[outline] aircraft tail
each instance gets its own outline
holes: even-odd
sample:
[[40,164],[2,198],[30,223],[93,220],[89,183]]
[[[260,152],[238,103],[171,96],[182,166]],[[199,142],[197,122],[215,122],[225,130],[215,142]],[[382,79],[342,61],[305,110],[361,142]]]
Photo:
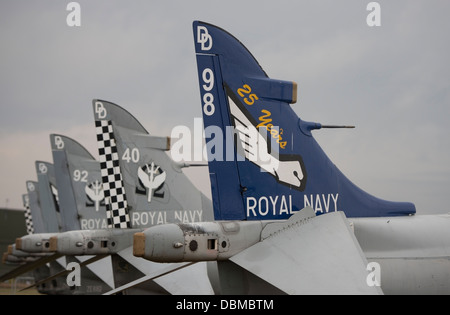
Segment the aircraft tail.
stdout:
[[[114,172],[114,180],[117,182],[119,172],[121,181],[120,185],[123,189],[124,197],[127,203],[127,208],[130,224],[133,228],[148,227],[153,225],[171,222],[197,222],[212,219],[212,204],[190,181],[184,174],[181,169],[184,165],[174,162],[167,153],[170,148],[170,138],[153,136],[148,132],[134,116],[118,105],[102,100],[93,100],[94,113],[97,129],[100,133],[101,145],[105,147],[114,143],[115,158],[113,162],[109,162],[109,157],[103,157],[102,173],[109,163],[114,169],[107,172]],[[109,143],[104,142],[106,132]],[[100,156],[105,156],[100,148]],[[106,176],[103,181],[105,185]]]
[[45,224],[47,233],[55,233],[59,232],[62,226],[59,203],[58,191],[56,182],[54,165],[50,163],[42,161],[36,161],[35,163],[38,180],[39,192],[39,197],[41,205],[42,216]]
[[23,194],[22,197],[23,205],[25,209],[24,215],[25,219],[25,225],[27,233],[28,234],[32,234],[34,233],[34,229],[31,211],[30,204],[30,199],[28,194]]
[[[58,187],[65,187],[59,190],[59,199],[61,204],[62,212],[65,218],[64,222],[71,222],[64,231],[79,230],[90,230],[106,228],[106,211],[105,200],[99,162],[78,142],[66,136],[51,133],[50,137],[56,176]],[[68,210],[73,208],[73,212]]]
[[33,225],[33,233],[45,233],[46,231],[42,215],[41,204],[39,198],[39,187],[38,182],[29,180],[30,181],[26,181],[27,195],[26,202],[28,202],[29,210],[30,208],[31,221]]
[[131,228],[131,223],[128,206],[122,176],[119,165],[119,156],[117,151],[117,147],[113,132],[112,120],[106,119],[106,112],[100,112],[99,102],[94,102],[95,128],[96,126],[97,141],[100,159],[100,165],[104,192],[105,196],[106,204],[107,223],[109,228]]
[[369,217],[407,215],[415,213],[415,206],[410,203],[389,202],[373,197],[360,189],[344,176],[326,155],[313,137],[311,131],[325,127],[318,123],[306,122],[299,118],[290,105],[297,102],[297,86],[296,82],[271,79],[244,45],[223,29],[207,23],[195,21],[193,27],[204,124],[207,146],[207,150],[215,217],[218,220],[246,219],[250,220],[285,219],[306,206],[311,206],[319,214],[334,211],[344,211],[347,217]]

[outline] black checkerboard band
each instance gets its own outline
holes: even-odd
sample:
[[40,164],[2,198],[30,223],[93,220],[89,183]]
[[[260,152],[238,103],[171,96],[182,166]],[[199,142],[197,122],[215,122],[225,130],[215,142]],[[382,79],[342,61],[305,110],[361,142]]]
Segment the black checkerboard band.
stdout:
[[33,234],[34,232],[34,228],[32,220],[31,211],[29,207],[30,206],[26,206],[26,209],[24,213],[25,217],[25,222],[27,234]]
[[126,196],[119,164],[119,158],[113,132],[112,124],[111,121],[105,120],[99,120],[95,121],[96,127],[97,140],[100,158],[101,172],[106,204],[107,222],[109,228],[131,228],[131,223],[128,211]]

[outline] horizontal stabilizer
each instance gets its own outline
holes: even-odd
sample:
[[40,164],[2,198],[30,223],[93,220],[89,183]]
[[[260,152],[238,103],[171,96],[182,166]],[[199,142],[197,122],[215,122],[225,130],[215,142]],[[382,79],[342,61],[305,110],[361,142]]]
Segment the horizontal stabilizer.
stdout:
[[232,261],[283,291],[289,294],[378,294],[382,293],[378,287],[368,286],[367,281],[368,274],[366,270],[367,262],[359,245],[350,229],[344,213],[338,212],[308,218],[301,214],[308,210],[312,215],[314,211],[310,208],[305,208],[283,223],[268,224],[263,234],[264,240],[245,250],[231,258]]
[[111,295],[119,293],[125,290],[130,289],[134,287],[142,284],[148,281],[151,281],[171,273],[189,266],[194,264],[197,262],[192,262],[194,263],[172,264],[167,266],[170,266],[164,272],[160,273],[150,274],[128,283],[120,287],[105,293],[104,295]]
[[[50,281],[57,278],[62,277],[73,271],[69,269],[70,270],[63,270],[51,276],[36,282],[35,283],[20,290],[20,291],[24,291],[34,287],[36,287],[42,284]],[[91,258],[79,264],[80,267],[83,267],[102,259],[108,255],[97,255],[99,256],[94,256]]]
[[61,257],[63,255],[58,254],[54,254],[54,255],[44,257],[40,259],[17,268],[8,273],[4,274],[0,279],[0,283],[5,281],[19,276],[25,273],[33,270],[37,268],[55,260]]
[[114,279],[114,273],[110,254],[104,254],[106,255],[84,256],[75,256],[81,262],[79,266],[85,266],[97,276],[100,280],[106,284],[111,288],[115,288]]
[[[212,288],[206,276],[206,267],[202,269],[202,263],[157,263],[136,257],[133,254],[133,248],[129,247],[119,252],[118,255],[133,265],[137,269],[145,275],[142,281],[136,280],[135,286],[148,281],[153,281],[171,294],[180,295],[188,295],[192,294],[203,295],[208,295],[213,294]],[[114,294],[122,290],[126,290],[117,286],[117,290],[109,294]],[[162,276],[170,274],[170,277],[162,277]],[[183,285],[187,283],[190,285]]]
[[145,148],[161,150],[166,151],[170,150],[171,142],[171,138],[169,137],[163,137],[148,135],[141,134],[137,134],[135,139],[136,143],[135,143],[137,147],[141,148]]
[[[254,91],[258,90],[258,97],[262,99],[266,99],[291,104],[295,104],[297,101],[297,83],[292,81],[286,81],[268,78],[247,78],[246,82],[250,83],[247,85],[254,87]],[[240,93],[246,93],[245,89]]]

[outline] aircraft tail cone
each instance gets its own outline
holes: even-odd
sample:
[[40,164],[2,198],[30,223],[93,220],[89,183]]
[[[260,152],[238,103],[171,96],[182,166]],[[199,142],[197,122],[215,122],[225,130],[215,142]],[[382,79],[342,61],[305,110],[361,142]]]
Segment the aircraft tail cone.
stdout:
[[137,257],[143,257],[145,254],[145,241],[146,237],[144,233],[142,232],[138,232],[140,233],[135,233],[133,239],[133,255]]
[[16,238],[15,245],[16,245],[16,249],[21,250],[22,250],[22,238]]
[[49,250],[52,252],[54,252],[58,250],[58,238],[55,236],[54,236],[50,238],[49,242],[50,246],[49,244]]

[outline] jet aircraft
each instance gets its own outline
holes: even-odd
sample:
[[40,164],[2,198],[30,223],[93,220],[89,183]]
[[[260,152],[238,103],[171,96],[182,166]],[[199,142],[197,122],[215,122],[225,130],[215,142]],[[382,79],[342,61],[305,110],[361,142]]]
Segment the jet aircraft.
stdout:
[[[52,149],[63,193],[59,198],[66,200],[61,207],[60,217],[69,222],[65,232],[26,236],[20,239],[21,248],[31,251],[55,252],[61,255],[76,255],[78,260],[86,261],[85,255],[112,255],[101,260],[102,267],[94,269],[96,273],[111,289],[97,288],[91,293],[103,293],[137,280],[145,284],[144,288],[135,284],[127,289],[127,293],[164,294],[192,294],[192,290],[179,284],[183,282],[188,282],[197,286],[196,294],[209,294],[213,292],[207,276],[206,263],[190,267],[183,264],[162,265],[136,258],[132,254],[132,235],[143,227],[166,222],[190,222],[212,219],[212,203],[193,186],[180,169],[189,165],[173,163],[165,152],[170,149],[170,138],[151,136],[133,116],[119,106],[105,101],[95,100],[93,104],[99,143],[100,162],[94,161],[92,156],[77,142],[61,135],[51,135]],[[164,274],[177,272],[165,277]],[[46,243],[39,247],[35,245]]]
[[[55,260],[57,253],[72,255],[111,255],[112,269],[103,277],[97,276],[112,289],[108,294],[141,288],[140,293],[155,294],[403,294],[450,294],[450,215],[417,215],[413,203],[387,201],[372,196],[355,185],[334,165],[313,137],[315,130],[349,126],[331,126],[302,120],[293,109],[292,104],[296,103],[298,85],[294,82],[270,78],[245,46],[230,33],[212,24],[195,21],[193,27],[201,105],[205,130],[212,197],[212,204],[185,177],[181,170],[187,164],[175,163],[167,154],[171,144],[168,138],[151,136],[136,119],[121,107],[103,100],[94,100],[93,105],[100,159],[96,164],[81,150],[60,152],[69,140],[59,135],[53,135],[52,149],[60,161],[70,160],[73,155],[91,161],[102,178],[91,179],[91,170],[81,166],[80,158],[66,170],[56,170],[60,179],[75,189],[70,193],[53,184],[38,185],[39,191],[45,191],[42,213],[51,212],[51,217],[43,216],[34,220],[35,206],[30,205],[35,232],[50,234],[36,236],[29,244],[24,236],[19,246],[29,250],[39,244],[37,252],[47,254],[43,259]],[[38,161],[38,179],[45,173],[48,181],[50,165]],[[45,267],[39,279],[50,279],[56,272]],[[134,270],[117,278],[124,261]],[[90,212],[80,212],[78,196],[85,207],[89,204]],[[104,213],[101,222],[88,214],[93,212]],[[37,200],[29,188],[29,199]]]
[[[327,126],[302,120],[291,107],[297,101],[297,83],[290,81],[275,80],[269,77],[246,47],[227,31],[207,23],[195,21],[193,26],[201,102],[205,129],[221,130],[206,140],[214,209],[215,221],[190,224],[172,224],[155,226],[134,235],[135,255],[157,262],[217,261],[221,280],[228,273],[229,278],[245,270],[255,277],[241,278],[233,284],[235,292],[248,293],[256,276],[285,294],[403,294],[450,293],[450,215],[416,215],[414,203],[381,200],[361,190],[339,171],[314,139],[313,132]],[[228,142],[233,139],[234,151],[226,156],[217,156],[217,146]],[[223,262],[227,267],[221,268]]]

